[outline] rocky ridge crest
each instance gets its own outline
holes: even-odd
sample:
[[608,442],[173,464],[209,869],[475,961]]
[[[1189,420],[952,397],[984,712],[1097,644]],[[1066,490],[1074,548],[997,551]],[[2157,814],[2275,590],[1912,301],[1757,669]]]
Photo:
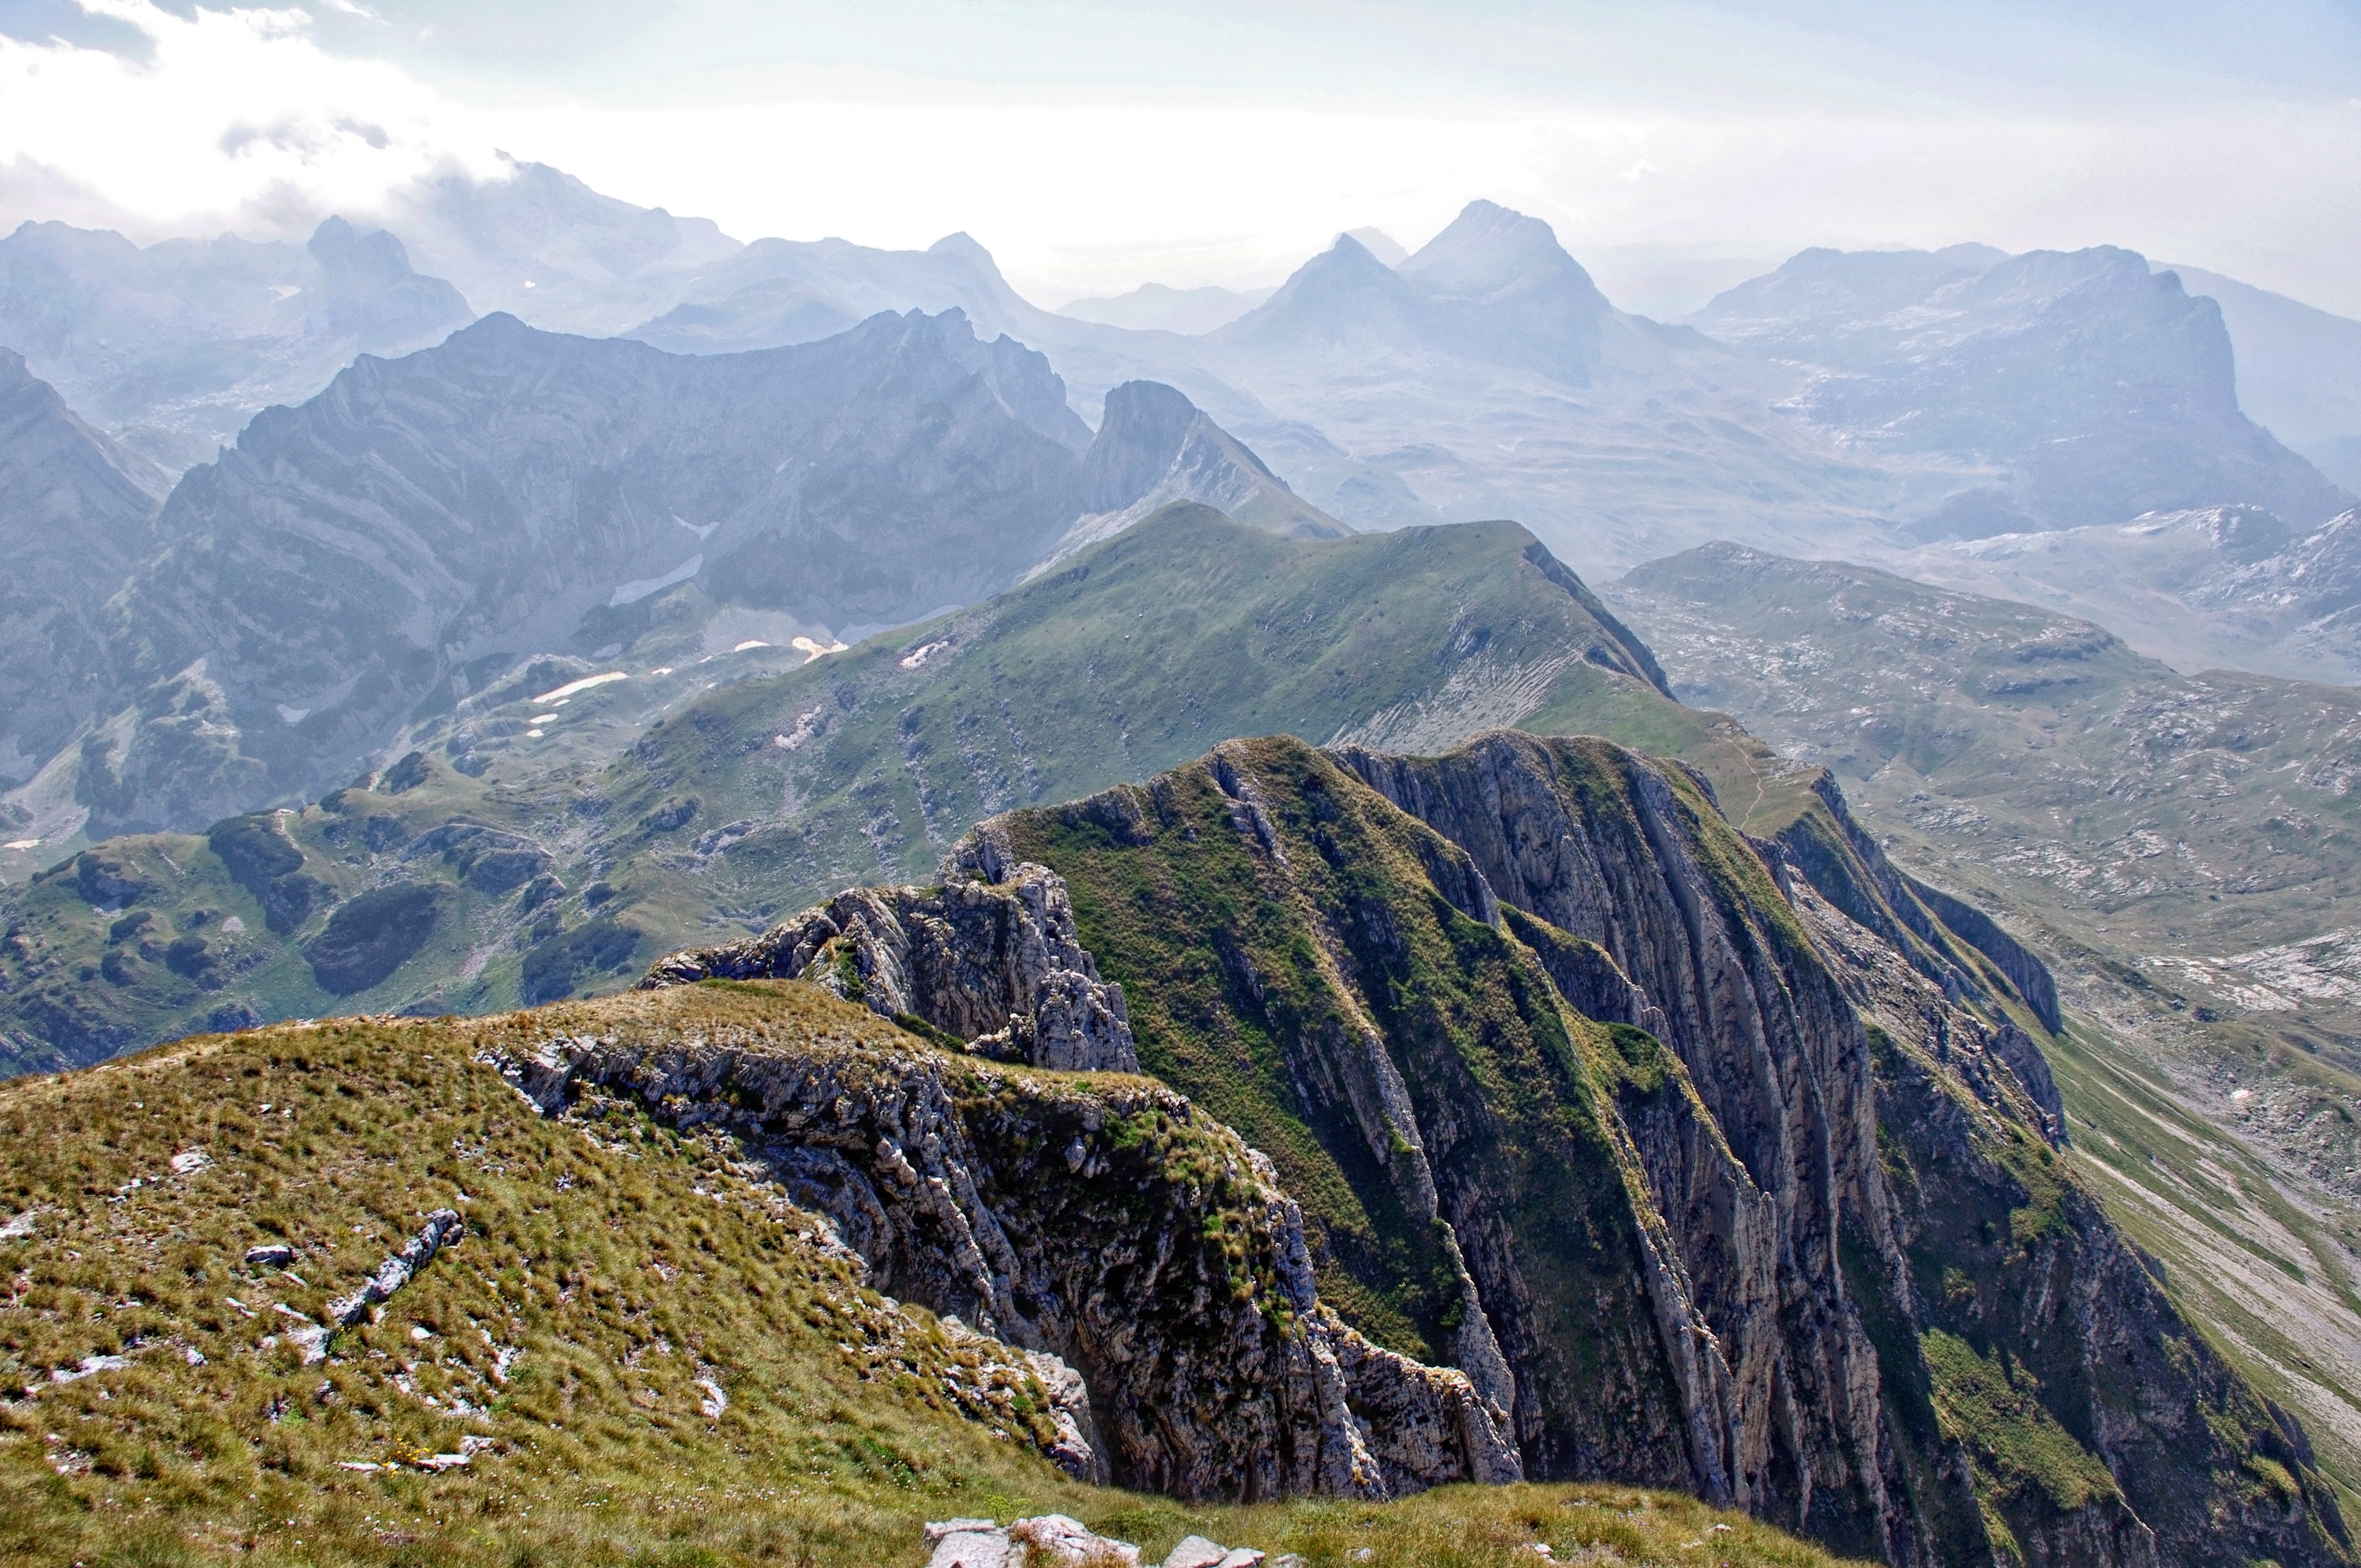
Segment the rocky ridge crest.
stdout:
[[1096,1477],[1187,1497],[1268,1498],[1310,1493],[1375,1498],[1451,1481],[1521,1479],[1515,1451],[1463,1372],[1423,1365],[1367,1342],[1317,1299],[1297,1206],[1278,1188],[1269,1164],[1171,1091],[1146,1080],[1046,1077],[950,1055],[917,1041],[894,1052],[829,1039],[785,1052],[751,1039],[561,1036],[497,1066],[547,1114],[561,1115],[602,1095],[624,1095],[679,1126],[727,1131],[798,1205],[826,1217],[879,1284],[1024,1350],[1053,1355],[1078,1372],[1087,1394],[1066,1406],[1073,1434],[1061,1461]]
[[640,986],[644,990],[715,979],[806,979],[883,1015],[951,1039],[978,1055],[1060,1070],[1138,1072],[1122,988],[1100,980],[1093,956],[1077,942],[1071,900],[1063,880],[1038,864],[1005,864],[994,857],[986,874],[931,888],[852,888],[749,941],[675,953],[659,961]]

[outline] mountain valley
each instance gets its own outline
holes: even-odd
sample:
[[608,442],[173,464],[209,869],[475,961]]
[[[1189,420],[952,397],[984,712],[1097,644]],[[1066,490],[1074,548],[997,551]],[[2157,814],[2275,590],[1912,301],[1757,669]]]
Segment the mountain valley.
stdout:
[[[227,1562],[750,1563],[1213,1568],[1658,1562],[1998,1568],[2361,1563],[2361,927],[2349,801],[2361,770],[2354,508],[2339,318],[2122,249],[1803,252],[1672,324],[1616,309],[1546,222],[1479,200],[1415,250],[1354,230],[1269,290],[1161,289],[1039,309],[965,233],[917,251],[729,235],[508,156],[497,178],[441,171],[291,243],[161,241],[28,223],[0,247],[0,1553],[57,1567]],[[1005,1519],[1084,1542],[1010,1557]]]

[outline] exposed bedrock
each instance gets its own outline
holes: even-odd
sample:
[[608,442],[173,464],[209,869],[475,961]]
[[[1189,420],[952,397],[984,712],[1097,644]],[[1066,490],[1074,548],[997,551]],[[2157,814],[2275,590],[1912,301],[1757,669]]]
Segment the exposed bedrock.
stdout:
[[547,1113],[561,1114],[588,1093],[629,1095],[675,1124],[724,1129],[803,1206],[827,1215],[880,1287],[1026,1349],[1055,1354],[1082,1374],[1107,1479],[1184,1497],[1251,1499],[1311,1493],[1376,1498],[1451,1481],[1518,1479],[1517,1454],[1462,1372],[1423,1365],[1368,1343],[1317,1300],[1296,1205],[1277,1189],[1267,1163],[1172,1091],[1148,1080],[1059,1078],[946,1053],[917,1042],[883,1050],[853,1041],[629,1037],[555,1037],[527,1059],[495,1063]]
[[675,953],[660,961],[642,983],[643,990],[708,979],[808,979],[886,1017],[917,1020],[983,1055],[1065,1070],[1138,1071],[1122,989],[1100,980],[1093,959],[1077,941],[1071,901],[1063,881],[1042,867],[996,864],[992,878],[955,879],[940,888],[862,888],[848,890],[745,942]]
[[1698,1454],[1700,1486],[1717,1480],[1706,1460],[1717,1456],[1730,1497],[1748,1509],[1829,1533],[1846,1514],[1881,1547],[1900,1515],[1883,1465],[1876,1355],[1848,1301],[1838,1255],[1839,1232],[1850,1223],[1882,1252],[1891,1247],[1887,1207],[1878,1176],[1873,1094],[1862,1028],[1759,864],[1688,779],[1604,741],[1553,741],[1497,731],[1441,760],[1400,759],[1345,747],[1333,754],[1344,768],[1464,850],[1499,900],[1564,936],[1528,935],[1570,997],[1615,1003],[1602,964],[1572,962],[1565,937],[1601,953],[1634,992],[1610,1017],[1638,1024],[1644,1015],[1678,1057],[1695,1095],[1624,1096],[1623,1119],[1710,1341],[1699,1340],[1683,1390],[1693,1427],[1720,1424],[1727,1437]]

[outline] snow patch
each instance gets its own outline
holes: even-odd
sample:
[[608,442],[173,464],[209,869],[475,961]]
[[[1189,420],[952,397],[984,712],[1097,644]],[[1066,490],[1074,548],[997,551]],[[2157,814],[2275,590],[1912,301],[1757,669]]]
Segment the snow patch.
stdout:
[[609,608],[622,607],[693,577],[702,569],[703,556],[700,552],[661,577],[629,582],[616,587],[610,598]]
[[[628,679],[627,672],[614,671],[583,678],[540,695],[531,699],[535,706],[546,707],[594,687],[613,682]],[[669,673],[665,671],[657,671],[658,674]]]

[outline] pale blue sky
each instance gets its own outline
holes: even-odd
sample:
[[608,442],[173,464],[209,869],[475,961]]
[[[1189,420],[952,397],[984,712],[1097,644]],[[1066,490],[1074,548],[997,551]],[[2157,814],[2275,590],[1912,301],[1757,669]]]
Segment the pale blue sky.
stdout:
[[1114,5],[979,0],[629,3],[619,0],[305,0],[299,24],[201,15],[183,0],[0,0],[0,214],[110,218],[144,232],[295,226],[326,207],[352,208],[444,158],[485,169],[491,146],[557,164],[622,197],[712,215],[733,232],[916,245],[963,227],[994,249],[1018,282],[1047,300],[1138,282],[1268,281],[1336,229],[1372,222],[1414,245],[1477,194],[1540,213],[1614,290],[1652,266],[1731,267],[1813,244],[2126,245],[2361,313],[2361,0],[2031,4],[1546,5],[1522,1]]

